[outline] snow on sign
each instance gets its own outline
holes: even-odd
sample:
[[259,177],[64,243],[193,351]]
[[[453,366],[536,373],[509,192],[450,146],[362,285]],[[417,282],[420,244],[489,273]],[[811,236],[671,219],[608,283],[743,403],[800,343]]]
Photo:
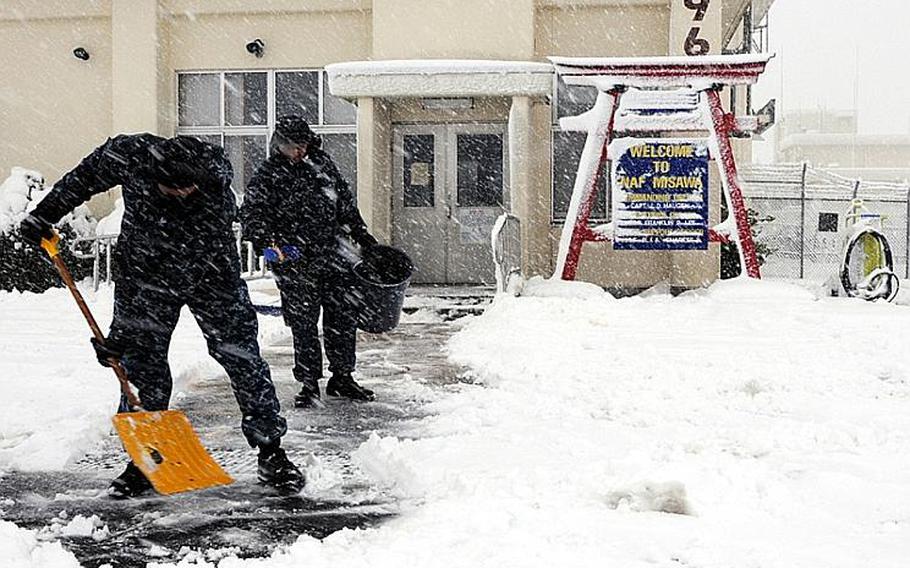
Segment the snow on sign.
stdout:
[[614,156],[612,169],[614,249],[623,250],[706,250],[708,243],[708,155],[707,144],[701,141],[662,139],[619,139],[610,144],[609,155]]

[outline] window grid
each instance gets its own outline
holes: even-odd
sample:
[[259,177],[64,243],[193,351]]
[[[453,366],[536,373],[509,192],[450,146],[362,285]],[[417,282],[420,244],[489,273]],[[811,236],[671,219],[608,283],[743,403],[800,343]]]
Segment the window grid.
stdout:
[[[356,134],[356,113],[353,124],[325,124],[325,96],[328,92],[325,83],[327,79],[323,69],[274,69],[270,70],[252,69],[222,71],[207,70],[178,72],[175,84],[175,100],[178,105],[176,134],[181,135],[214,136],[219,140],[221,146],[225,147],[226,137],[241,136],[263,136],[263,154],[268,157],[268,139],[276,123],[277,100],[276,74],[300,72],[315,73],[317,77],[318,115],[318,123],[310,125],[315,133],[328,135],[337,134]],[[266,73],[266,108],[267,114],[265,125],[226,125],[226,74],[259,73]],[[189,126],[179,124],[180,75],[217,75],[219,83],[218,97],[219,113],[219,125]],[[246,187],[235,187],[240,196]],[[353,190],[356,186],[356,179],[349,179]]]
[[[219,94],[219,117],[220,125],[206,126],[189,126],[177,125],[177,134],[225,135],[229,133],[258,134],[269,134],[274,128],[277,107],[276,98],[276,84],[275,77],[276,73],[291,72],[315,72],[318,77],[318,109],[319,123],[311,125],[313,132],[331,134],[345,134],[356,133],[356,123],[350,124],[325,124],[325,107],[324,98],[327,93],[327,89],[325,84],[326,76],[322,69],[303,68],[299,69],[279,69],[267,70],[267,108],[268,114],[266,125],[252,126],[225,126],[225,73],[262,73],[263,70],[200,71],[180,71],[177,75],[202,74],[214,74],[218,76],[220,85]],[[179,101],[179,79],[175,84],[175,100]]]

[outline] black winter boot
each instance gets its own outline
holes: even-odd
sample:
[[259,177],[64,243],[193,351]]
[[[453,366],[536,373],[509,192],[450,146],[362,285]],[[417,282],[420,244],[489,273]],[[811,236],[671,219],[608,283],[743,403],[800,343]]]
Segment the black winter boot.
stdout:
[[138,496],[153,489],[150,482],[136,465],[131,462],[127,466],[123,473],[112,481],[108,489],[108,495],[114,499],[126,499]]
[[326,388],[327,395],[347,398],[352,400],[371,401],[375,399],[373,391],[360,385],[354,380],[350,374],[336,374],[331,377],[327,383]]
[[281,448],[272,446],[261,446],[258,460],[258,479],[260,483],[273,487],[280,492],[290,494],[297,493],[305,486],[305,476],[287,457],[285,452]]
[[305,384],[294,398],[294,406],[297,408],[312,408],[322,406],[318,384],[314,390],[312,386]]

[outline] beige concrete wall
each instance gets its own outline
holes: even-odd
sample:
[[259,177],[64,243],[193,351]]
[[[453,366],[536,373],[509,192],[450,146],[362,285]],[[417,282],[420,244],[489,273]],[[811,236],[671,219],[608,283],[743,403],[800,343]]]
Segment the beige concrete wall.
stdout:
[[420,0],[372,0],[373,34],[372,54],[374,59],[448,58],[530,60],[534,53],[534,0]]
[[158,28],[158,0],[112,0],[111,33],[112,37],[112,129],[116,132],[156,132],[158,128],[159,39]]
[[[16,2],[4,2],[0,14],[0,35],[5,47],[0,62],[0,175],[4,180],[12,166],[30,167],[43,173],[49,183],[55,181],[107,138],[111,131],[111,48],[110,21],[104,14],[103,8],[86,2],[60,3],[51,1],[45,6],[26,6],[33,3],[20,3],[23,11],[15,12]],[[87,62],[74,57],[73,48],[83,46],[91,55]],[[44,7],[38,14],[25,10]],[[67,18],[53,18],[55,11]]]
[[551,55],[576,56],[618,56],[667,55],[668,41],[669,12],[666,5],[618,5],[598,6],[569,4],[556,6],[540,6],[536,12],[535,31],[535,54],[540,58]]
[[371,191],[358,191],[358,206],[369,229],[380,242],[390,243],[392,236],[391,206],[392,192],[392,132],[389,106],[383,101],[371,98],[358,99],[358,174],[358,188],[371,188]]
[[[317,68],[336,62],[368,59],[370,55],[371,22],[369,12],[364,11],[268,13],[163,14],[161,36],[168,39],[162,47],[163,66],[161,107],[167,111],[161,118],[160,129],[165,134],[173,134],[176,123],[176,72],[186,70],[225,69]],[[256,58],[245,50],[246,43],[258,37],[266,44],[263,58]]]
[[473,108],[466,109],[438,110],[425,110],[418,99],[395,99],[389,101],[390,111],[390,118],[393,123],[434,123],[449,122],[453,123],[480,122],[490,122],[507,123],[510,109],[510,100],[506,98],[494,97],[496,98],[475,98]]

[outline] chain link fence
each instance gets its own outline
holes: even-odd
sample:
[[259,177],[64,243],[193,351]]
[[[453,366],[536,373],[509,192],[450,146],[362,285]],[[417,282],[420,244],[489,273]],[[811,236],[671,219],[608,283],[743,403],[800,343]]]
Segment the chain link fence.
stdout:
[[894,272],[906,278],[910,276],[910,260],[907,253],[910,248],[910,185],[851,180],[805,164],[756,165],[745,166],[739,173],[748,207],[757,213],[756,242],[765,261],[761,269],[763,277],[796,278],[824,282],[838,273],[842,256],[843,236],[852,199],[859,197],[870,212],[883,215],[883,233],[891,246],[894,257]]

